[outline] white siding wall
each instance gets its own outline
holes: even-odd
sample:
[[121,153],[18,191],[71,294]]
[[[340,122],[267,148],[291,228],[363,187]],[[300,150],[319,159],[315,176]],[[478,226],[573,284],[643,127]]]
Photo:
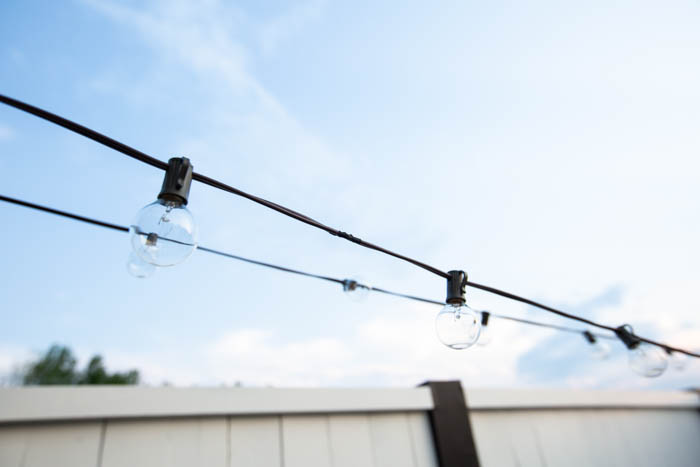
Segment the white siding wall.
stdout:
[[410,467],[437,467],[427,414],[418,412],[408,413],[367,413],[328,415],[302,415],[188,418],[173,419],[109,420],[102,423],[58,423],[4,426],[0,430],[0,467],[117,467],[168,467],[189,466],[224,467],[307,467],[325,466]]
[[[0,467],[116,467],[202,466],[211,467],[325,467],[437,467],[436,456],[428,416],[433,404],[428,388],[396,389],[185,389],[163,388],[48,388],[0,389]],[[465,390],[477,450],[482,467],[577,466],[700,467],[700,405],[697,395],[686,392],[633,392],[490,390]]]
[[0,466],[4,467],[25,466],[56,466],[89,467],[95,466],[98,459],[102,424],[98,422],[84,422],[80,423],[66,423],[46,425],[8,426],[0,427]]
[[692,409],[593,409],[556,409],[518,410],[475,410],[470,413],[472,427],[480,461],[482,467],[596,466],[673,467],[700,467],[700,412]]

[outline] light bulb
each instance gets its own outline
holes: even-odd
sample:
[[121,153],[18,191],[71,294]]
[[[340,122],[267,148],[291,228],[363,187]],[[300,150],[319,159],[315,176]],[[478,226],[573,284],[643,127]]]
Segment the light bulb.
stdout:
[[479,338],[481,327],[480,315],[465,304],[459,303],[448,303],[438,314],[436,318],[436,330],[438,338],[443,344],[453,349],[461,350],[469,347],[476,343]]
[[492,333],[489,326],[481,326],[480,334],[477,343],[480,346],[485,346],[491,343],[492,339]]
[[491,343],[492,337],[492,333],[490,329],[489,323],[490,313],[486,311],[480,312],[481,318],[481,327],[480,334],[478,338],[477,345],[485,346]]
[[594,359],[603,360],[608,359],[610,355],[611,351],[611,346],[605,342],[598,341],[595,343],[590,345],[590,354]]
[[670,366],[675,370],[680,371],[684,370],[689,362],[689,357],[683,353],[666,350]]
[[132,251],[126,264],[127,270],[131,275],[137,278],[146,278],[151,276],[155,272],[156,266],[150,263],[145,261],[139,256],[136,253]]
[[668,360],[665,351],[656,346],[641,342],[633,348],[629,350],[629,363],[631,368],[637,373],[646,377],[658,377],[665,371],[668,365]]
[[175,158],[169,159],[162,187],[157,200],[141,209],[130,227],[132,250],[144,261],[156,266],[172,266],[185,260],[195,249],[197,245],[197,229],[192,215],[186,207],[192,179],[193,168],[188,158]]
[[343,289],[345,293],[352,301],[359,302],[364,300],[368,295],[371,289],[371,287],[361,283],[358,279],[345,279],[343,282]]
[[583,335],[589,344],[590,346],[590,354],[594,359],[603,360],[608,358],[610,354],[611,350],[610,345],[605,342],[600,341],[598,338],[589,331],[584,331]]
[[635,335],[631,326],[627,324],[614,329],[617,336],[628,349],[629,364],[633,371],[645,377],[658,377],[665,371],[668,365],[668,361],[666,351],[660,347],[643,342],[640,338]]
[[145,207],[138,213],[136,218],[130,227],[131,241],[134,252],[143,260],[157,266],[171,266],[179,263],[188,258],[196,248],[197,229],[192,214],[184,205],[176,201],[159,199]]

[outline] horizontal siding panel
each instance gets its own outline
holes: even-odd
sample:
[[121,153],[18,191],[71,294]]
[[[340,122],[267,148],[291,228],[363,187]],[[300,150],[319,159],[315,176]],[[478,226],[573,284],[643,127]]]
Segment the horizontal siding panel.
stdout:
[[0,467],[93,467],[97,464],[102,424],[98,423],[78,423],[62,424],[13,426],[0,427]]
[[329,429],[333,467],[371,467],[375,466],[373,458],[372,442],[370,430],[369,419],[366,414],[355,414],[351,415],[329,415]]
[[178,467],[192,466],[227,467],[227,426],[225,418],[144,420],[132,421],[108,421],[105,436],[102,467]]
[[329,428],[328,417],[324,415],[316,415],[312,416],[282,416],[283,456],[283,466],[288,467],[323,467],[331,466],[331,450],[329,436]]
[[415,462],[416,467],[438,467],[437,454],[434,445],[432,431],[429,419],[427,413],[408,413],[407,418]]
[[555,410],[475,411],[470,414],[472,426],[480,461],[482,467],[517,466],[521,467],[563,465],[570,467],[584,466],[687,467],[697,467],[700,463],[700,412],[693,410],[664,410],[650,409],[640,410],[606,409],[598,410],[579,409],[575,410]]
[[408,424],[408,419],[406,414],[373,414],[369,416],[372,439],[374,461],[374,465],[384,467],[406,467],[415,466],[415,461],[412,450],[412,442],[411,435]]
[[265,417],[232,417],[229,421],[230,459],[230,467],[282,467],[280,427],[280,417],[273,416]]

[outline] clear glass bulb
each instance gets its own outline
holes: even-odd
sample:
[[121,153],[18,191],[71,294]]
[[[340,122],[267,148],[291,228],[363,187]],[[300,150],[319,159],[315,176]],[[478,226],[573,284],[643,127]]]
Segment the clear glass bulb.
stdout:
[[356,279],[348,279],[344,280],[343,285],[343,289],[345,293],[351,300],[355,302],[359,302],[365,300],[369,294],[371,287],[363,284],[359,279],[355,278]]
[[436,318],[436,330],[438,338],[444,345],[457,350],[465,349],[473,345],[479,338],[481,327],[481,319],[480,314],[471,309],[465,304],[447,304],[438,314]]
[[132,246],[135,253],[143,260],[157,266],[171,266],[179,263],[188,258],[196,248],[197,230],[192,214],[183,204],[171,201],[158,200],[141,209],[130,228]]
[[644,343],[640,343],[629,351],[629,363],[631,368],[637,373],[646,377],[658,377],[665,371],[668,365],[668,360],[665,351],[659,347]]
[[668,356],[669,363],[672,368],[678,371],[682,371],[687,367],[689,359],[687,355],[677,352],[671,352]]
[[490,324],[481,326],[480,334],[478,338],[477,345],[485,346],[491,343],[492,339],[492,333]]
[[609,358],[611,351],[611,347],[608,343],[598,340],[590,345],[590,351],[591,355],[594,359],[603,360]]
[[132,251],[126,264],[127,270],[131,275],[137,278],[145,278],[149,277],[154,274],[156,267],[152,264],[143,260],[142,258]]

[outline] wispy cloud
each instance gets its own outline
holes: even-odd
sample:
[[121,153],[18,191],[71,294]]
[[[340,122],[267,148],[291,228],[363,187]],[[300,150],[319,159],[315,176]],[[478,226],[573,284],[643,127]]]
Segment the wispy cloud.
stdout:
[[[425,211],[421,216],[405,216],[433,235],[420,250],[445,249],[444,258],[452,261],[466,239],[483,253],[482,272],[506,283],[512,268],[511,282],[545,296],[546,301],[570,299],[566,308],[611,324],[634,323],[640,333],[690,347],[700,342],[700,335],[685,325],[697,322],[698,281],[636,282],[633,286],[608,289],[605,295],[588,298],[611,282],[610,276],[635,274],[622,258],[617,260],[620,269],[606,275],[572,265],[584,264],[588,250],[575,245],[582,225],[557,231],[557,236],[532,229],[531,213],[548,219],[571,211],[583,215],[596,205],[601,211],[619,197],[620,178],[631,173],[629,161],[603,154],[604,165],[595,165],[587,154],[579,177],[561,177],[561,185],[537,189],[537,173],[553,173],[562,157],[558,154],[533,159],[505,157],[489,171],[489,157],[481,157],[471,172],[456,163],[466,149],[462,143],[448,142],[457,152],[441,157],[438,138],[431,138],[422,151],[433,158],[430,164],[418,155],[414,165],[422,172],[415,183],[425,183],[425,198],[398,185],[414,183],[405,175],[391,185],[379,171],[372,186],[365,182],[360,190],[336,181],[342,177],[352,182],[372,173],[374,161],[367,162],[364,175],[341,153],[306,128],[253,72],[258,54],[274,54],[282,42],[320,18],[325,3],[312,1],[298,5],[271,20],[253,21],[245,12],[225,2],[211,1],[195,5],[185,1],[155,1],[140,9],[117,3],[86,0],[96,11],[136,32],[153,52],[155,64],[138,79],[108,71],[97,75],[92,83],[95,92],[123,94],[135,102],[146,101],[160,94],[168,76],[186,75],[202,87],[190,91],[202,101],[195,111],[212,128],[173,137],[184,154],[197,154],[197,166],[228,180],[240,166],[251,166],[268,175],[255,180],[256,194],[283,194],[285,200],[314,212],[315,203],[346,208],[343,219],[352,222],[352,212],[393,194],[392,216],[401,211]],[[443,348],[434,338],[433,313],[401,305],[402,313],[386,311],[348,331],[348,336],[290,337],[278,331],[253,327],[234,328],[220,334],[212,345],[191,349],[200,359],[196,365],[166,354],[129,354],[106,352],[127,367],[141,367],[149,382],[167,380],[180,384],[208,382],[290,385],[353,384],[383,384],[412,385],[429,378],[460,378],[468,385],[563,384],[593,387],[667,384],[631,376],[620,348],[615,359],[601,363],[589,363],[583,339],[496,321],[494,343],[488,348],[457,352]],[[447,160],[454,173],[479,174],[469,179],[466,191],[479,192],[479,178],[488,186],[510,172],[519,174],[513,184],[526,183],[519,191],[506,183],[492,193],[482,191],[480,201],[469,206],[469,222],[446,227],[437,222],[428,223],[431,213],[437,221],[443,195],[435,180],[442,180]],[[620,212],[630,215],[631,206],[623,205],[610,211],[610,218],[592,217],[620,238],[638,241],[631,223],[618,223]],[[547,211],[556,193],[578,192],[584,193],[577,204]],[[513,198],[503,204],[504,224],[487,223],[500,189]],[[367,226],[396,230],[384,207],[375,207]],[[635,174],[655,179],[658,167],[633,152]],[[590,180],[598,180],[603,166],[614,188],[590,190]],[[537,263],[540,269],[566,267],[570,274],[521,274]],[[500,312],[522,313],[520,306],[484,299],[482,303],[496,303]],[[617,256],[622,254],[613,242],[585,240],[591,249],[607,245]],[[673,382],[680,384],[697,376],[697,370]],[[487,141],[498,161],[498,141]],[[533,67],[528,60],[526,69],[550,72],[547,66]],[[569,77],[558,80],[570,96]],[[509,245],[514,254],[503,256],[502,246]],[[646,220],[649,203],[639,202]],[[222,236],[231,227],[223,222],[219,228]],[[533,312],[531,317],[549,319],[548,315]],[[572,217],[565,217],[560,224],[570,225]],[[687,169],[682,175],[691,178],[695,172]],[[571,182],[585,181],[584,185],[569,187]],[[503,153],[523,149],[503,147]],[[363,191],[357,196],[346,196],[354,190]],[[399,171],[404,160],[393,163]],[[553,137],[548,125],[547,142]],[[656,201],[658,192],[648,192]],[[629,256],[639,252],[627,249]]]
[[[195,81],[207,85],[192,91],[199,98],[197,111],[201,119],[212,123],[210,129],[181,136],[177,143],[183,153],[196,152],[199,170],[215,172],[225,179],[229,174],[241,176],[231,164],[231,154],[236,154],[236,164],[264,168],[270,176],[256,178],[258,192],[270,194],[280,189],[278,180],[286,180],[285,193],[299,193],[308,203],[318,199],[318,191],[331,186],[336,178],[350,167],[347,159],[305,128],[286,108],[250,71],[250,61],[259,51],[244,38],[260,31],[269,47],[321,12],[322,3],[314,2],[293,8],[288,14],[277,17],[268,26],[255,24],[241,10],[224,2],[210,1],[203,5],[180,1],[157,1],[140,10],[115,3],[85,0],[87,4],[116,22],[137,31],[153,51],[158,63],[154,69],[146,72],[155,77],[186,73],[195,77]],[[110,73],[95,76],[92,87],[101,92],[125,93],[133,102],[149,100],[163,91],[158,79],[128,85]]]
[[4,345],[0,347],[0,386],[17,383],[17,381],[13,381],[16,372],[20,371],[22,365],[33,357],[32,353],[26,349],[18,346],[10,346]]
[[118,352],[106,352],[112,362],[121,367],[135,366],[141,369],[146,383],[159,384],[164,380],[182,385],[199,384],[228,384],[291,386],[362,386],[371,385],[412,386],[430,379],[460,379],[470,386],[510,386],[515,384],[517,355],[530,349],[536,341],[534,337],[521,334],[516,327],[502,323],[498,335],[499,344],[488,348],[476,348],[466,351],[455,351],[442,346],[434,337],[434,314],[429,310],[409,307],[408,309],[365,321],[352,329],[349,337],[327,336],[296,338],[265,329],[235,329],[221,333],[212,343],[200,348],[187,350],[188,355],[197,355],[196,363],[176,352],[160,355],[129,355]]
[[[564,384],[571,387],[637,387],[680,388],[694,385],[700,376],[700,369],[694,360],[685,371],[680,373],[671,368],[658,379],[647,379],[634,375],[628,365],[626,349],[618,341],[609,341],[613,349],[612,357],[605,361],[594,360],[589,355],[588,344],[576,335],[554,333],[549,337],[538,341],[536,345],[519,357],[517,368],[520,381],[536,382],[540,384]],[[638,334],[694,351],[700,350],[700,330],[687,326],[692,323],[700,304],[696,291],[700,285],[697,281],[675,281],[666,283],[652,282],[641,288],[610,289],[572,309],[576,312],[605,324],[633,323]]]

